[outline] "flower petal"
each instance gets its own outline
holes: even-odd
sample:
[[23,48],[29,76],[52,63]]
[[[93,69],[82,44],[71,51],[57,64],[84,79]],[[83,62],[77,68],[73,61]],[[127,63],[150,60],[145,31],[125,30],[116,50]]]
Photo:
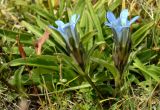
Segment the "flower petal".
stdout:
[[117,33],[117,34],[121,33],[121,32],[123,28],[122,26],[118,26],[116,27],[115,28],[115,29]]
[[67,23],[63,25],[63,29],[69,27],[70,25],[70,23]]
[[72,14],[70,21],[70,25],[71,33],[75,42],[77,48],[78,48],[78,44],[79,40],[76,32],[76,25],[80,17],[80,15],[74,14],[73,16]]
[[56,23],[58,27],[63,27],[64,23],[60,20],[58,20],[54,22]]
[[76,27],[72,25],[70,27],[73,38],[75,42],[77,49],[78,47],[79,39],[76,32]]
[[124,26],[127,24],[128,13],[128,9],[124,9],[124,11],[123,9],[120,15],[121,25]]
[[67,23],[62,26],[64,27],[59,27],[59,29],[58,29],[60,33],[61,33],[65,40],[68,40],[68,37],[71,37],[67,35],[69,34],[67,34],[67,30],[70,29],[70,25],[71,24]]
[[63,32],[64,34],[64,29],[62,28],[64,28],[66,24],[65,24],[60,20],[55,21],[56,25],[57,23],[58,28],[57,29],[60,33]]
[[49,29],[50,28],[57,30],[57,28],[53,27],[55,26],[49,25]]
[[132,18],[129,23],[128,25],[130,26],[133,22],[134,23],[138,18],[139,20],[139,16],[135,16],[137,17]]
[[111,23],[115,21],[116,21],[116,17],[114,15],[110,10],[109,13],[108,11],[106,16],[109,22]]
[[117,26],[121,26],[121,18],[120,20],[119,16],[113,24],[113,27]]
[[78,40],[79,42],[75,27],[77,22],[78,22],[78,21],[80,17],[79,15],[75,14],[71,16],[70,20],[71,21],[65,24],[63,21],[59,20],[55,21],[55,23],[56,23],[58,27],[56,28],[53,26],[49,26],[49,27],[54,29],[58,31],[61,35],[65,41],[67,45],[71,48],[71,45],[73,45],[69,43],[72,43],[68,40],[72,38],[73,40],[74,38],[75,44],[76,42],[78,46]]
[[75,28],[75,26],[78,21],[80,17],[80,15],[75,14],[71,16],[70,23],[70,25],[72,32]]
[[80,15],[75,14],[71,16],[70,23],[72,24],[76,24],[78,21],[80,17]]
[[113,25],[110,23],[108,22],[103,23],[111,28],[113,28]]

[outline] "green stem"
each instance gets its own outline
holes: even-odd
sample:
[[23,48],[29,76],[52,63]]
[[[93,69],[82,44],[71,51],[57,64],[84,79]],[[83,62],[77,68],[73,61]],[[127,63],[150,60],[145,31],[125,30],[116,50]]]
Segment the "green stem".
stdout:
[[120,71],[119,73],[119,77],[118,75],[117,78],[115,81],[115,92],[114,96],[120,96],[122,92],[121,89],[121,88],[123,84],[123,75]]
[[100,91],[99,91],[97,87],[93,82],[88,75],[85,75],[85,78],[92,87],[96,92],[101,99],[103,99],[103,97]]
[[80,68],[81,68],[80,72],[81,74],[88,82],[96,92],[98,96],[102,99],[103,99],[103,98],[100,92],[96,86],[88,75],[89,74],[85,73],[85,62],[83,57],[85,56],[81,53],[83,53],[83,49],[82,51],[81,48],[76,49],[78,48],[74,48],[74,52],[73,50],[72,54],[74,58],[77,62]]
[[[120,77],[117,78],[116,82],[115,95],[116,96],[122,96],[127,94],[128,93],[127,89],[126,85],[127,87],[126,82],[126,76],[127,78],[126,74],[127,76],[127,71],[126,71],[122,73],[121,73]],[[122,87],[123,87],[123,88],[122,89]]]

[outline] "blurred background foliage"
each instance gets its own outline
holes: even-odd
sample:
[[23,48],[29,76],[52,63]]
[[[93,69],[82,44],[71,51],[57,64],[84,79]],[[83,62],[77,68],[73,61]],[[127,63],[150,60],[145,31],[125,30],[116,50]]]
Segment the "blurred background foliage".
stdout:
[[[0,0],[0,80],[0,108],[12,110],[19,108],[39,109],[68,110],[95,110],[99,109],[122,110],[128,110],[160,109],[160,53],[160,1],[158,0]],[[126,81],[122,88],[126,88],[126,93],[116,96],[115,95],[115,83],[118,76],[118,72],[114,66],[112,58],[112,50],[113,42],[111,29],[105,26],[104,25],[106,13],[109,10],[114,12],[118,16],[124,3],[129,10],[130,14],[130,18],[139,14],[140,18],[131,28],[132,36],[132,51],[129,59],[128,70],[126,73]],[[103,95],[103,99],[99,98],[94,90],[87,81],[86,81],[80,76],[81,70],[72,57],[70,57],[65,46],[65,43],[60,34],[53,30],[48,28],[49,24],[56,27],[55,21],[59,19],[65,22],[68,22],[71,15],[76,13],[80,15],[80,20],[77,25],[77,29],[80,36],[80,40],[84,47],[87,61],[84,72],[89,76]],[[46,29],[50,32],[50,35],[44,44],[42,50],[41,55],[37,55],[35,49],[35,44],[43,35]]]

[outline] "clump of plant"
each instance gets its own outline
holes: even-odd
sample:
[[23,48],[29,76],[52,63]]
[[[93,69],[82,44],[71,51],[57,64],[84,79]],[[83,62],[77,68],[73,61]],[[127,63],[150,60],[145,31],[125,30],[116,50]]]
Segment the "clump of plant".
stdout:
[[128,15],[129,15],[128,9],[123,9],[120,14],[120,17],[116,18],[113,13],[109,11],[106,16],[109,22],[105,22],[105,25],[109,26],[112,30],[113,34],[114,43],[112,55],[113,56],[114,64],[117,69],[119,73],[119,78],[117,79],[116,86],[120,88],[123,84],[124,78],[124,72],[126,71],[127,67],[128,60],[131,50],[132,45],[131,36],[130,28],[131,24],[135,22],[139,17],[140,16],[137,16],[133,18],[129,21],[128,19]]
[[94,89],[98,95],[102,98],[102,96],[100,92],[96,86],[92,81],[90,77],[89,77],[87,73],[85,73],[86,65],[87,62],[85,61],[89,61],[89,57],[85,56],[87,55],[81,41],[80,40],[79,34],[77,32],[76,25],[80,17],[79,15],[75,14],[73,15],[72,15],[69,22],[65,24],[64,22],[63,24],[63,21],[58,20],[54,22],[57,24],[58,28],[56,28],[52,26],[49,26],[53,29],[59,32],[61,35],[66,45],[66,49],[68,53],[76,62],[80,68],[81,70],[79,72],[80,75],[85,78]]

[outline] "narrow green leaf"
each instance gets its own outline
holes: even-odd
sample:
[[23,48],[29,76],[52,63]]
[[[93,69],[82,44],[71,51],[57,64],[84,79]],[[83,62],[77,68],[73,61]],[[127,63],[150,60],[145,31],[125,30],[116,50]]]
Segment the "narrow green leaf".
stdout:
[[89,9],[91,16],[92,19],[97,29],[98,33],[98,35],[97,40],[100,41],[104,41],[102,30],[101,26],[100,21],[96,13],[95,14],[95,10],[94,10],[90,0],[85,0],[86,3]]
[[114,66],[114,65],[109,64],[107,61],[97,58],[91,58],[91,60],[100,64],[101,64],[111,72],[115,79],[118,77],[119,77],[119,73],[118,72]]
[[87,55],[88,59],[89,59],[91,55],[92,55],[96,48],[102,45],[105,45],[106,43],[102,41],[103,42],[98,42],[94,44],[92,48],[88,51]]
[[[20,53],[18,47],[19,46],[15,47],[10,47],[12,48],[3,47],[3,51],[8,54],[10,54],[10,53],[19,55]],[[27,56],[33,55],[35,52],[36,51],[32,48],[28,47],[23,47],[24,50]]]
[[33,32],[33,34],[34,34],[39,37],[42,36],[43,33],[36,29],[36,28],[25,21],[22,21],[21,24],[29,30]]
[[76,0],[78,1],[74,8],[75,13],[82,14],[82,13],[85,8],[83,7],[85,7],[85,3],[84,0]]
[[90,39],[93,38],[94,34],[95,36],[97,32],[96,31],[92,31],[87,33],[81,38],[81,42],[84,44],[88,42],[89,42]]
[[154,22],[149,22],[151,23],[148,23],[143,26],[135,32],[132,34],[132,38],[133,46],[135,47],[141,43],[144,38],[145,38],[148,33],[149,29],[153,26]]
[[151,49],[143,49],[145,50],[141,50],[137,55],[138,58],[141,59],[142,62],[145,63],[150,62],[150,60],[155,59],[153,58],[157,57],[156,51],[155,51]]
[[53,20],[55,19],[53,15],[48,12],[48,11],[44,9],[44,6],[43,8],[37,5],[32,5],[28,7],[30,8],[36,12],[36,13],[45,18],[51,22],[55,21]]
[[109,0],[100,0],[95,4],[94,8],[96,11],[102,7],[103,7],[103,5]]
[[59,3],[59,7],[58,11],[59,17],[62,17],[62,15],[64,11],[66,0],[60,0]]
[[53,69],[57,69],[58,68],[57,61],[57,56],[43,55],[39,56],[36,56],[31,58],[27,57],[24,59],[25,58],[21,58],[13,60],[10,62],[9,63],[10,66],[14,66],[25,65],[34,66],[48,68]]
[[23,89],[22,80],[22,73],[24,70],[24,66],[23,66],[19,68],[15,71],[14,75],[13,79],[14,77],[13,81],[14,85],[21,91]]
[[93,31],[93,29],[94,25],[92,24],[94,24],[92,19],[91,16],[91,15],[88,10],[86,12],[88,25],[88,31]]
[[29,44],[33,44],[32,37],[34,36],[32,34],[17,32],[9,30],[1,29],[0,30],[0,37],[6,37],[7,41],[11,41],[15,42],[16,40],[16,36],[18,35],[20,39],[21,44],[22,43]]
[[109,10],[112,11],[116,9],[120,4],[121,6],[122,0],[116,0],[109,5]]
[[154,79],[159,82],[160,80],[160,79],[154,72],[150,71],[141,63],[139,59],[135,59],[134,61],[136,61],[132,64],[143,72],[143,73],[148,75]]

